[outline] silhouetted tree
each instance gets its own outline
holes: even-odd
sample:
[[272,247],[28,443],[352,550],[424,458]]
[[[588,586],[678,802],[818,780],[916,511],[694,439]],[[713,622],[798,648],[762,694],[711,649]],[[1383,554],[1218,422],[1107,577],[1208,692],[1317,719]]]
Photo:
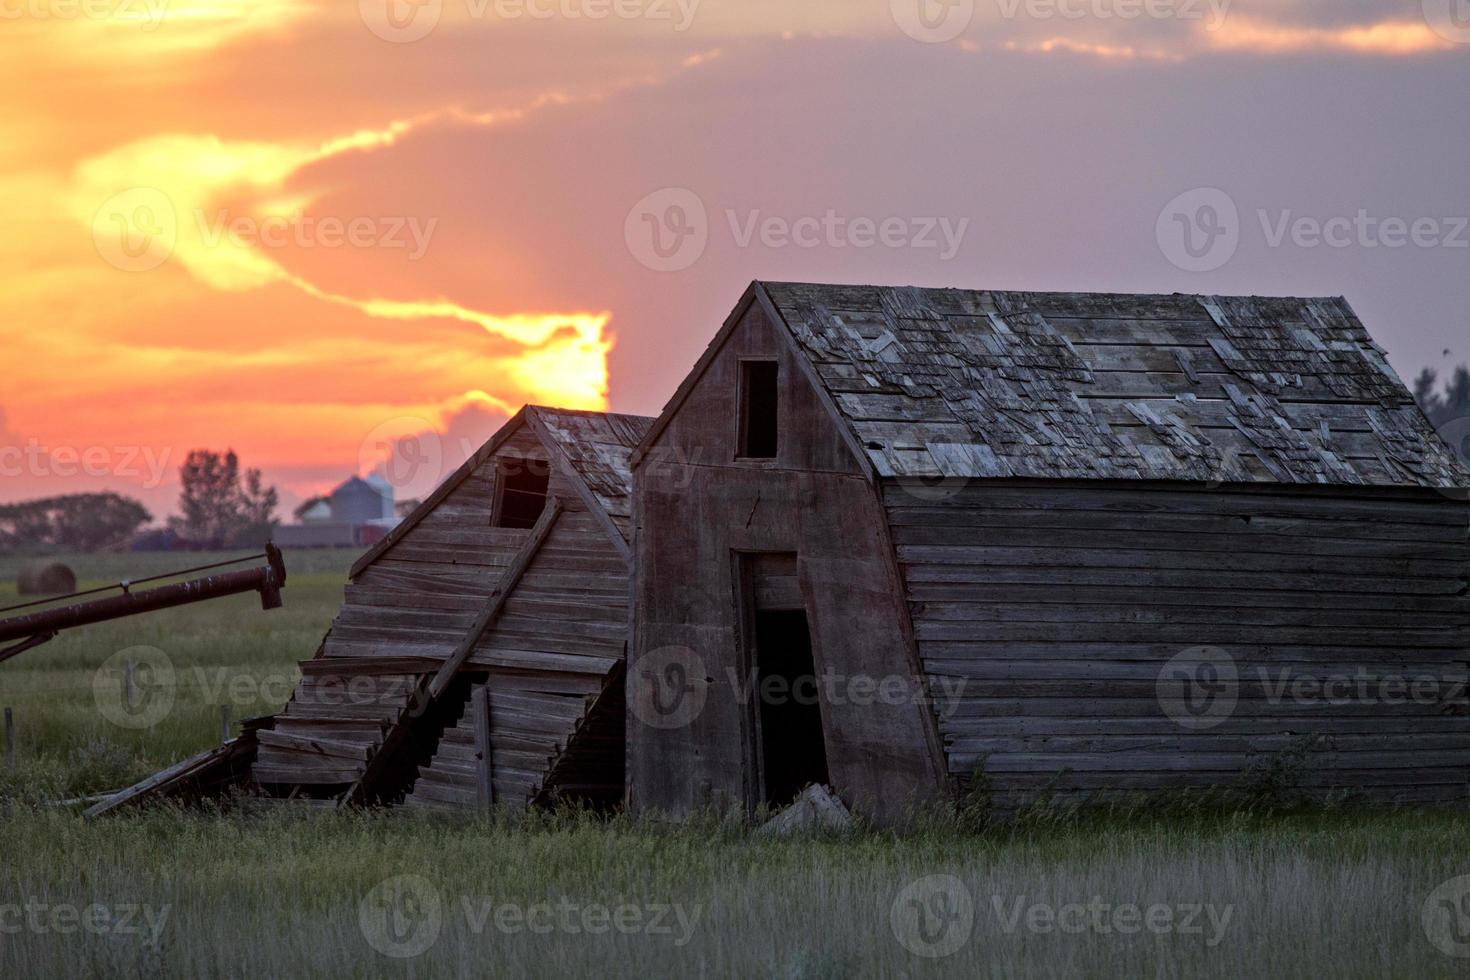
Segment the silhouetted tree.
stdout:
[[1426,415],[1433,422],[1440,409],[1443,400],[1435,389],[1438,382],[1437,374],[1433,369],[1425,367],[1415,380],[1413,391],[1414,398]]
[[222,454],[207,450],[192,450],[180,468],[181,491],[180,502],[181,516],[170,519],[170,526],[185,538],[210,547],[253,546],[264,542],[271,534],[275,524],[273,513],[278,503],[278,495],[275,487],[264,487],[259,469],[251,469],[241,473],[237,456],[232,449]]

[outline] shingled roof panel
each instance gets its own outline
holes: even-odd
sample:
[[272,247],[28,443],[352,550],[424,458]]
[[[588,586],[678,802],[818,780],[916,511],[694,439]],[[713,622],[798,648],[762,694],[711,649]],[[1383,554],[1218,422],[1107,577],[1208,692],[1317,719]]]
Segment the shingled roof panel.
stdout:
[[653,423],[655,419],[639,416],[569,410],[536,406],[532,410],[603,507],[626,536],[626,522],[631,514],[631,454]]
[[1452,488],[1470,486],[1470,473],[1438,436],[1355,314],[1343,299],[1053,293],[761,283],[880,475],[887,477],[1010,477],[1044,479],[1130,479]]

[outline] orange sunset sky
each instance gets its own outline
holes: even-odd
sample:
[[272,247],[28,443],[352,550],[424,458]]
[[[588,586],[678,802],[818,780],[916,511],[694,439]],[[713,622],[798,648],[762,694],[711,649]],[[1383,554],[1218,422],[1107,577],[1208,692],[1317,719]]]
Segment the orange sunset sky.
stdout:
[[[1465,360],[1470,251],[1455,244],[1455,216],[1470,214],[1464,176],[1470,156],[1470,12],[1463,0],[1178,0],[1168,15],[1124,16],[1129,0],[1029,3],[1024,0],[182,0],[0,0],[0,254],[0,463],[0,500],[111,488],[140,497],[161,518],[177,494],[175,471],[191,447],[232,448],[282,490],[283,508],[373,465],[393,438],[433,433],[447,471],[524,402],[655,414],[752,277],[1025,288],[1347,295],[1405,376]],[[1221,188],[1239,209],[1239,251],[1217,269],[1181,269],[1156,238],[1161,208],[1194,188]],[[661,271],[636,241],[636,204],[674,188],[692,194],[704,211],[697,258]],[[1278,220],[1358,216],[1436,221],[1437,241],[1403,247],[1272,242]],[[801,243],[742,230],[827,216],[964,228],[954,245],[863,244],[841,234]]]

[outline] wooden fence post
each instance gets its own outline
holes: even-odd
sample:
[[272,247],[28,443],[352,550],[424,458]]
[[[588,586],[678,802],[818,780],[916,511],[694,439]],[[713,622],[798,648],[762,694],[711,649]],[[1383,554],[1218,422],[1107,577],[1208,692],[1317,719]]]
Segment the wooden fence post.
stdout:
[[230,737],[230,724],[231,706],[228,703],[219,705],[220,729],[220,739],[221,743],[227,742]]
[[11,707],[5,707],[3,713],[4,718],[5,754],[7,768],[16,769],[16,747],[13,711]]
[[476,759],[476,774],[477,798],[481,807],[487,808],[494,804],[492,751],[490,739],[490,711],[487,684],[471,687],[471,707]]

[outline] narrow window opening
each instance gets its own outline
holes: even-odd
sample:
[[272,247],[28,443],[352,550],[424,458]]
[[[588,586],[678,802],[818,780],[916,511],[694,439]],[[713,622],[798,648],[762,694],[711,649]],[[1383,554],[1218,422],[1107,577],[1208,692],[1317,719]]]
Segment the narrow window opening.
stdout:
[[742,361],[741,365],[740,394],[740,424],[739,457],[752,459],[772,459],[777,456],[778,438],[778,364],[774,361]]
[[546,505],[549,491],[549,469],[545,465],[525,461],[513,470],[502,470],[498,475],[498,487],[493,526],[504,528],[527,529],[534,527]]
[[810,630],[804,610],[756,610],[754,616],[756,655],[760,697],[760,756],[762,764],[764,801],[773,808],[790,804],[806,785],[830,783],[823,733]]

